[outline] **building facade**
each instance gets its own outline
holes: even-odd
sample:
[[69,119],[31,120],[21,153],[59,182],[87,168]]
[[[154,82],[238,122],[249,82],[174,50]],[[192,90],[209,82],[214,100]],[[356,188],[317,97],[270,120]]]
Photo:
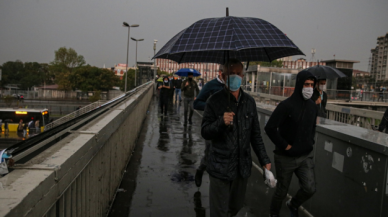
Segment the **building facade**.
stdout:
[[310,67],[315,66],[319,64],[320,65],[326,65],[326,63],[324,62],[309,62],[305,60],[307,59],[300,58],[300,59],[293,61],[283,61],[283,68],[293,69],[297,69],[302,70]]
[[372,55],[371,72],[371,76],[377,81],[388,80],[387,60],[388,46],[388,32],[385,36],[381,36],[377,38],[377,46],[373,49],[371,51]]
[[156,59],[156,64],[157,66],[161,71],[165,71],[169,73],[173,73],[177,71],[182,68],[190,68],[195,69],[202,74],[200,76],[206,80],[210,80],[216,78],[219,68],[220,64],[212,63],[183,63],[179,64],[176,62],[171,60],[165,59]]

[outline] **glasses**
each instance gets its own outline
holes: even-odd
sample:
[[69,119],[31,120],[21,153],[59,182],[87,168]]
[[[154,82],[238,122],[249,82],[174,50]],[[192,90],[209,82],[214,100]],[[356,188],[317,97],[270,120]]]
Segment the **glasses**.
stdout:
[[313,87],[314,85],[314,83],[304,83],[304,87]]

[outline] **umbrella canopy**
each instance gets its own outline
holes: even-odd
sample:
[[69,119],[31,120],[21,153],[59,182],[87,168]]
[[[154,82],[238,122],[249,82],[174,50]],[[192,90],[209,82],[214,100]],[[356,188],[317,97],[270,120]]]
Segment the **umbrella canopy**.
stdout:
[[183,68],[181,69],[174,73],[179,76],[186,77],[188,76],[188,73],[192,73],[194,77],[196,77],[201,75],[197,70],[188,68]]
[[192,62],[206,62],[223,64],[230,58],[234,58],[243,61],[263,61],[270,62],[279,58],[295,55],[304,55],[302,51],[282,32],[276,27],[270,23],[264,20],[256,18],[227,16],[228,17],[202,19],[196,22],[176,35],[168,42],[160,50],[153,58],[161,58],[173,60],[179,63]]
[[307,69],[306,70],[310,72],[315,76],[316,76],[318,80],[321,79],[333,79],[347,77],[344,73],[337,69],[329,66],[316,65],[318,66],[314,66]]
[[159,82],[163,82],[164,77],[162,76],[158,78],[157,81]]

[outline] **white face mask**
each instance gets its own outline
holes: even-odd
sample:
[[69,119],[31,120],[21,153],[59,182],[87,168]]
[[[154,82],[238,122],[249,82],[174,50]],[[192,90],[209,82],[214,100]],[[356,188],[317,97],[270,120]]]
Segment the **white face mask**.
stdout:
[[326,85],[319,85],[319,89],[322,91],[326,90]]
[[313,93],[313,88],[311,87],[304,87],[302,91],[303,98],[306,100],[310,99],[312,97]]

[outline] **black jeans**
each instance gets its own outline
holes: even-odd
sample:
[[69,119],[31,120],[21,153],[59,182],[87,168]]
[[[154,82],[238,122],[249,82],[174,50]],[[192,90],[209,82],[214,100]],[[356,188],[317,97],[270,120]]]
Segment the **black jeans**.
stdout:
[[210,217],[220,217],[235,216],[243,206],[246,191],[247,183],[248,178],[243,178],[240,176],[232,181],[224,180],[209,176],[210,178],[209,198],[210,206]]
[[299,181],[300,188],[295,196],[292,197],[291,204],[294,208],[297,208],[303,203],[312,197],[316,190],[315,174],[314,169],[313,154],[311,153],[305,156],[297,157],[291,157],[283,156],[275,154],[275,163],[277,183],[276,190],[272,198],[270,212],[273,215],[279,215],[280,210],[284,199],[286,197],[293,174],[294,173],[298,177]]
[[211,140],[205,140],[205,146],[206,144],[205,148],[204,155],[201,160],[200,165],[198,168],[198,170],[205,171],[206,169],[208,156],[209,148],[211,144]]
[[169,100],[168,97],[164,96],[165,97],[161,97],[160,100],[161,114],[165,113],[163,114],[167,115],[169,101],[168,103]]
[[194,112],[193,107],[194,98],[190,98],[186,97],[184,99],[184,115],[185,121],[187,120],[187,116],[188,110],[190,110],[189,119],[190,120],[192,119],[193,113]]

